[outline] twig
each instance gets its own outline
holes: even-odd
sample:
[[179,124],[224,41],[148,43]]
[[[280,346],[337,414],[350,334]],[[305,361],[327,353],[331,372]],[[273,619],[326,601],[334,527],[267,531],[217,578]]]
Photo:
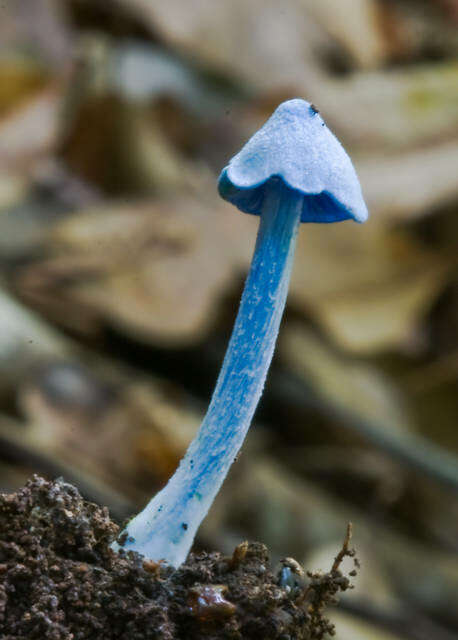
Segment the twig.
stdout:
[[350,522],[347,524],[346,535],[341,549],[335,558],[331,569],[331,573],[335,573],[339,569],[340,565],[345,557],[354,555],[354,550],[349,550],[349,544],[351,540],[352,534],[352,523]]

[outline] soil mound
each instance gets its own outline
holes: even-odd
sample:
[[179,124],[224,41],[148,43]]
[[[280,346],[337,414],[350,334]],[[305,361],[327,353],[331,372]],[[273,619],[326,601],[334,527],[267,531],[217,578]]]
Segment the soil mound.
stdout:
[[349,581],[335,566],[329,574],[304,574],[300,566],[291,559],[285,560],[276,574],[272,573],[266,548],[260,543],[243,543],[236,548],[232,557],[225,557],[218,553],[191,554],[186,563],[177,570],[145,559],[136,553],[114,554],[109,545],[119,532],[118,526],[112,522],[106,509],[83,500],[76,488],[60,479],[52,482],[35,476],[15,494],[0,496],[0,637],[4,640],[194,640],[206,638],[213,640],[285,640],[323,638],[333,627],[322,615],[326,603],[334,601],[336,592],[349,588]]

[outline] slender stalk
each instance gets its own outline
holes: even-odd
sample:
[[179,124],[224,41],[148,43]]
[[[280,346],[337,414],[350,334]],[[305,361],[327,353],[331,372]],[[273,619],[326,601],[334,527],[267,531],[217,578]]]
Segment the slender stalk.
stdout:
[[273,352],[286,299],[304,196],[278,181],[273,183],[265,197],[254,255],[243,293],[238,314],[220,374],[207,413],[195,438],[170,481],[128,525],[126,531],[128,538],[124,547],[135,550],[154,560],[164,559],[170,564],[178,566],[185,560],[199,526],[206,514],[244,440],[263,389]]

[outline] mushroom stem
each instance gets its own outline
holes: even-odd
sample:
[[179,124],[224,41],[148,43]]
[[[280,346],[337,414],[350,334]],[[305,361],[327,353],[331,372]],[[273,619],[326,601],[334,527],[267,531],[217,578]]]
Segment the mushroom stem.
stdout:
[[196,436],[170,481],[127,526],[124,532],[127,536],[124,548],[134,550],[156,561],[163,559],[177,568],[186,558],[199,525],[206,515],[244,440],[262,392],[273,353],[286,300],[297,234],[304,202],[304,194],[288,188],[281,179],[273,179],[265,191],[261,219],[253,259],[246,282],[233,332],[207,413]]

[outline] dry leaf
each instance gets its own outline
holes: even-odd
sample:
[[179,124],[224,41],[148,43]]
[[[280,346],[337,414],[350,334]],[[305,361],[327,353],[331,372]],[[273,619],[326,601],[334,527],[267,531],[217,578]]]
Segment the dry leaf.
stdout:
[[340,225],[308,225],[300,234],[291,287],[290,303],[306,312],[311,312],[318,321],[343,348],[359,353],[370,353],[392,348],[398,348],[412,341],[422,317],[429,309],[446,282],[448,266],[452,261],[431,252],[400,232],[387,230],[372,220],[362,227],[347,222]]
[[128,206],[112,205],[75,215],[58,225],[50,241],[50,249],[57,257],[23,270],[17,281],[21,294],[47,308],[65,324],[68,320],[70,307],[78,314],[76,322],[99,320],[113,324],[146,341],[175,344],[197,340],[209,330],[219,312],[218,302],[227,294],[235,277],[243,268],[254,243],[256,220],[226,208],[212,197],[209,202],[189,196],[185,199],[176,199],[155,203],[147,203]]
[[371,0],[323,0],[319,2],[312,0],[301,0],[301,4],[306,8],[307,12],[341,47],[360,69],[375,68],[381,65],[387,57],[389,52],[387,45],[386,36],[380,18],[378,2]]
[[406,149],[455,137],[458,126],[458,63],[448,60],[444,62],[389,71],[360,72],[342,80],[331,80],[319,83],[309,95],[340,138],[352,149],[360,149],[366,154],[375,148],[379,154],[382,150]]
[[456,168],[458,164],[458,143],[453,141],[438,144],[434,146],[418,149],[392,156],[369,156],[359,162],[356,157],[355,163],[368,207],[372,214],[387,220],[410,220],[419,216],[433,213],[439,208],[458,198],[458,182],[456,178]]
[[155,0],[130,0],[129,7],[137,11],[141,19],[161,34],[162,38],[174,49],[184,55],[199,60],[204,67],[216,69],[232,77],[239,78],[251,88],[264,90],[279,86],[302,86],[316,74],[314,50],[329,42],[329,38],[316,22],[312,21],[302,3],[297,0],[285,0],[280,8],[276,0],[233,0],[229,3],[223,2],[215,3],[210,0],[196,0],[189,2],[170,0],[166,3]]

